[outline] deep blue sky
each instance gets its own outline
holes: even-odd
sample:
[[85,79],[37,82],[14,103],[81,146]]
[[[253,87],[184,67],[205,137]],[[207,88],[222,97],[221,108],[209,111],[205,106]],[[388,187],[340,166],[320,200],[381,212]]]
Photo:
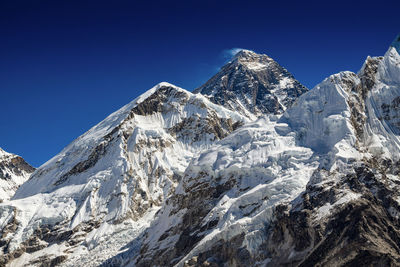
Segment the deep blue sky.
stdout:
[[194,89],[211,77],[224,62],[223,51],[232,48],[245,48],[269,55],[294,74],[299,81],[311,88],[327,76],[342,70],[358,71],[367,55],[383,55],[400,29],[400,1],[296,1],[188,1],[184,2],[168,1],[40,1],[2,0],[0,4],[0,88],[1,95],[0,129],[0,147],[22,156],[31,164],[38,166],[48,160],[74,139],[107,116],[160,81],[166,81],[190,90]]

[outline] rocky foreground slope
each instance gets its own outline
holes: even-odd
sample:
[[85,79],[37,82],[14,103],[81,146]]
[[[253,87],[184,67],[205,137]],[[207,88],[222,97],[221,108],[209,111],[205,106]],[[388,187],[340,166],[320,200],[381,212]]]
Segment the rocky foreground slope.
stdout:
[[[195,94],[166,83],[160,84],[110,116],[69,145],[59,154],[38,169],[30,179],[20,187],[11,201],[0,204],[0,265],[19,266],[241,266],[393,266],[400,265],[400,177],[399,107],[400,91],[400,57],[397,40],[383,57],[368,57],[359,73],[343,72],[331,76],[309,91],[296,82],[290,74],[280,75],[274,62],[265,56],[244,50]],[[228,97],[222,100],[217,95]]]
[[25,162],[23,158],[14,154],[9,153],[0,148],[0,202],[10,199],[14,194],[20,185],[24,183],[35,170],[32,166]]

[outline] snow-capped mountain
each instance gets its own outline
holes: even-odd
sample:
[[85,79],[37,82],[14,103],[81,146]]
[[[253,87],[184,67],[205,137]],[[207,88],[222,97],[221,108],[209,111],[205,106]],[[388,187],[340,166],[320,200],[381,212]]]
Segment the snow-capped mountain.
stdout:
[[200,93],[206,96],[213,102],[224,106],[229,109],[234,110],[248,117],[261,116],[267,114],[280,114],[290,107],[299,96],[307,91],[307,88],[298,82],[288,71],[267,55],[257,54],[249,50],[242,50],[234,56],[231,61],[221,68],[219,72],[203,85],[193,92]]
[[35,169],[27,163],[25,161],[22,157],[7,152],[0,148],[0,202],[10,199],[15,193],[19,186],[24,183],[28,179]]
[[145,240],[139,252],[132,249],[130,254],[139,256],[128,258],[125,253],[120,256],[122,262],[128,265],[141,266],[271,266],[396,266],[400,264],[400,205],[398,100],[400,96],[400,54],[393,44],[384,57],[368,58],[359,73],[344,72],[330,76],[310,91],[304,94],[276,121],[264,118],[244,126],[192,161],[174,195],[168,200],[147,232]]
[[98,264],[112,255],[119,248],[144,229],[165,199],[170,196],[181,179],[183,173],[192,158],[229,134],[248,120],[243,116],[212,103],[203,96],[194,94],[167,83],[161,83],[114,113],[73,142],[61,152],[38,169],[30,179],[19,188],[12,201],[0,206],[0,225],[3,232],[1,243],[3,247],[0,263],[26,264],[33,265],[43,262],[50,264],[63,261],[65,265],[75,266],[78,258],[82,264]]
[[[331,76],[315,89],[315,97],[309,97],[313,92],[300,98],[291,113],[287,114],[286,118],[295,128],[302,128],[300,142],[307,145],[312,132],[309,118],[321,122],[318,133],[329,140],[334,136],[339,140],[325,156],[325,160],[313,175],[308,184],[307,189],[292,206],[284,205],[280,207],[272,233],[269,245],[271,252],[271,265],[287,263],[303,266],[312,266],[317,265],[332,266],[345,265],[396,266],[400,264],[399,242],[400,238],[399,217],[400,212],[399,197],[399,136],[397,120],[397,103],[400,96],[400,53],[393,45],[383,57],[367,58],[359,74],[347,72]],[[312,103],[318,93],[326,90],[334,92],[335,96],[316,105]],[[305,113],[304,120],[294,116],[296,109]],[[337,103],[334,113],[329,103]],[[322,116],[322,120],[315,119]],[[290,255],[283,251],[290,251]]]
[[308,91],[271,58],[243,50],[215,76],[194,94],[167,83],[161,83],[111,115],[77,139],[41,167],[17,191],[12,200],[0,204],[0,265],[19,266],[57,265],[64,266],[351,266],[400,266],[400,110],[400,40],[396,39],[383,57],[368,57],[358,74],[347,71],[332,75]]

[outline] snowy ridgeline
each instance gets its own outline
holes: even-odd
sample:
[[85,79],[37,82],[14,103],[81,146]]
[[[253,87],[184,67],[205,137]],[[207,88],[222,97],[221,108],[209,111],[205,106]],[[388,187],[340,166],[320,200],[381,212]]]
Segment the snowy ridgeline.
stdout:
[[[243,52],[201,88],[210,91],[207,97],[189,92],[167,83],[161,83],[107,118],[69,145],[59,154],[38,169],[29,181],[22,185],[12,200],[0,204],[0,227],[3,231],[2,242],[8,245],[0,253],[1,261],[15,265],[38,264],[38,259],[49,262],[55,259],[65,266],[98,265],[164,266],[203,263],[211,259],[217,259],[226,264],[234,262],[239,265],[274,264],[283,258],[302,261],[311,249],[302,251],[290,247],[290,239],[272,248],[268,245],[279,241],[268,239],[280,206],[286,204],[294,213],[308,205],[313,212],[310,218],[315,224],[329,220],[336,209],[361,198],[364,194],[341,184],[343,178],[354,174],[354,167],[379,159],[398,161],[400,125],[400,56],[394,44],[383,57],[368,58],[359,73],[343,72],[330,76],[312,90],[308,91],[276,65],[272,59],[247,51]],[[310,191],[322,187],[336,194],[328,200],[321,198],[318,205],[306,203],[303,196],[307,193],[311,198],[323,193]],[[244,88],[254,88],[254,78],[264,82],[264,97],[250,99]],[[215,96],[219,94],[217,87],[226,92],[243,92],[225,102]],[[285,252],[270,253],[265,252],[286,247]],[[397,175],[387,174],[387,179],[397,179]]]
[[[124,238],[114,241],[115,247],[108,243],[104,245],[112,251],[102,250],[95,257],[99,261],[107,259],[119,248],[129,242],[131,238],[140,233],[166,198],[173,192],[191,159],[202,151],[207,149],[218,140],[225,137],[238,127],[249,120],[245,117],[212,103],[202,95],[194,94],[167,83],[160,83],[91,129],[68,146],[59,154],[39,168],[25,184],[20,188],[11,201],[7,202],[0,206],[0,226],[4,229],[18,221],[18,228],[4,238],[8,243],[8,253],[12,253],[35,237],[35,230],[45,228],[63,235],[68,235],[68,240],[47,240],[41,239],[40,245],[46,247],[34,253],[25,254],[14,261],[22,263],[30,262],[41,255],[63,255],[67,250],[79,254],[99,246],[100,242],[108,242],[108,236],[119,230]],[[66,246],[64,241],[71,242],[72,239],[76,246]],[[74,257],[69,257],[74,265]],[[93,259],[88,259],[89,264]]]
[[7,152],[0,148],[0,201],[8,200],[13,196],[20,185],[27,181],[29,177],[34,170],[34,168],[28,164],[20,157],[16,155]]

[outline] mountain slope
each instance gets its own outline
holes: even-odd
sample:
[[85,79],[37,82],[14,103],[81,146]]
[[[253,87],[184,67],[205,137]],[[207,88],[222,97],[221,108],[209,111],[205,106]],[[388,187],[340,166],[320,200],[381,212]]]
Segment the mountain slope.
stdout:
[[31,178],[19,189],[11,202],[6,205],[0,205],[0,225],[3,230],[1,263],[11,262],[15,264],[31,264],[61,262],[65,265],[87,264],[99,263],[116,252],[132,238],[141,233],[165,199],[173,192],[183,173],[193,156],[208,148],[216,141],[226,136],[248,120],[244,117],[208,101],[205,97],[191,93],[167,83],[161,83],[108,117],[69,145],[59,154],[39,168]]
[[10,199],[15,193],[19,186],[25,182],[34,171],[35,169],[27,163],[26,163],[24,159],[16,155],[6,152],[0,148],[0,202],[6,200]]
[[299,96],[308,90],[296,80],[290,73],[271,58],[266,55],[260,55],[248,50],[242,50],[227,64],[221,68],[219,72],[203,85],[193,92],[200,93],[206,96],[213,102],[221,105],[229,109],[237,111],[242,114],[249,117],[258,116],[265,114],[280,114],[290,107]]
[[[12,265],[113,266],[381,266],[400,266],[400,113],[400,56],[396,40],[383,57],[368,57],[359,73],[343,72],[332,75],[304,95],[292,79],[289,88],[277,83],[288,78],[269,58],[246,51],[241,52],[210,81],[204,96],[190,93],[167,83],[160,84],[110,116],[69,145],[58,155],[38,169],[29,181],[19,188],[12,200],[0,205],[0,265]],[[259,86],[261,77],[265,78],[265,87]]]
[[[249,258],[259,251],[267,228],[273,218],[273,207],[279,203],[293,200],[305,187],[314,170],[318,167],[318,158],[314,157],[311,149],[296,145],[295,133],[291,131],[287,124],[269,120],[268,118],[261,118],[255,122],[246,125],[220,142],[191,163],[174,195],[168,200],[149,230],[136,263],[132,260],[124,263],[140,266],[183,266],[185,262],[204,264],[216,263],[231,266],[255,265]],[[138,253],[131,251],[132,256]]]
[[[275,122],[263,119],[245,126],[203,154],[189,166],[182,181],[147,232],[145,241],[136,257],[120,256],[122,262],[129,265],[146,266],[150,263],[155,266],[198,266],[217,265],[240,266],[333,266],[353,265],[384,266],[400,264],[400,226],[399,161],[397,100],[400,96],[400,54],[392,46],[384,57],[368,58],[359,74],[345,72],[333,75],[304,95]],[[243,134],[251,129],[260,129],[260,133]]]
[[[400,55],[392,46],[384,57],[368,58],[358,75],[353,74],[353,82],[342,80],[347,86],[346,94],[342,95],[348,106],[348,112],[354,131],[354,147],[360,152],[360,156],[349,162],[341,162],[342,170],[337,171],[338,161],[334,161],[330,169],[320,168],[314,174],[305,191],[293,207],[281,206],[276,218],[269,243],[271,254],[271,265],[288,264],[303,266],[323,265],[328,266],[351,266],[355,265],[370,266],[398,266],[400,262],[400,231],[399,216],[400,212],[399,193],[399,155],[397,113],[397,100],[400,95]],[[283,249],[296,252],[290,257],[283,253]],[[300,247],[298,239],[305,241]],[[297,226],[300,219],[302,223],[301,228]],[[300,99],[299,106],[303,104]]]

